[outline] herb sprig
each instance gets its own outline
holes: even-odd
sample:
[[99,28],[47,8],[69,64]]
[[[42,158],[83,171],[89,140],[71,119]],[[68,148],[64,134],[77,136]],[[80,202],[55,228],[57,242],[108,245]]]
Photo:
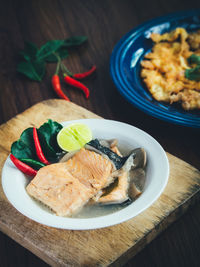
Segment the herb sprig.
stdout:
[[185,77],[190,80],[199,81],[200,81],[200,56],[196,55],[197,54],[192,54],[188,59],[188,63],[191,64],[196,64],[196,66],[190,69],[186,69],[185,72]]
[[74,37],[63,40],[52,40],[47,42],[39,48],[35,44],[31,42],[25,42],[24,50],[21,51],[20,54],[23,58],[23,61],[19,62],[17,66],[17,71],[28,77],[29,79],[37,81],[42,81],[45,74],[46,63],[53,63],[58,62],[58,59],[66,59],[69,55],[69,48],[77,47],[81,45],[88,40],[86,36],[76,36]]

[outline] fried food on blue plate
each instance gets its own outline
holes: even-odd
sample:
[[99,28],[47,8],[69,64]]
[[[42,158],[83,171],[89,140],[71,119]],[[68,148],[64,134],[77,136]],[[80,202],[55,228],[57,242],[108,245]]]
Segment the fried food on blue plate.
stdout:
[[174,102],[180,102],[182,106],[185,110],[200,109],[200,71],[199,74],[199,79],[188,79],[185,74],[187,70],[195,70],[196,64],[189,64],[188,59],[194,54],[200,57],[200,31],[193,33],[188,33],[184,28],[176,28],[175,30],[161,35],[157,33],[152,33],[151,38],[155,43],[151,52],[145,55],[144,59],[141,63],[142,68],[141,72],[141,76],[151,94],[156,100],[161,101],[169,102],[170,104]]

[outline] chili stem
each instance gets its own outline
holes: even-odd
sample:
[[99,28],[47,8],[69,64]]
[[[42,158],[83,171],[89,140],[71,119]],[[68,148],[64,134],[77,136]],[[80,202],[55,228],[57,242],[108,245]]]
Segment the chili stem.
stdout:
[[58,75],[60,68],[60,61],[58,61],[55,74]]
[[72,77],[73,75],[61,61],[61,66],[63,73],[65,72],[70,76]]

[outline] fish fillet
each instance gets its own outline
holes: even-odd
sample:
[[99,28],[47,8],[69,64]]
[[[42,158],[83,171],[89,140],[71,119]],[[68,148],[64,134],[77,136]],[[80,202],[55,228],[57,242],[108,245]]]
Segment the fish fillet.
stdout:
[[78,212],[81,208],[88,200],[93,195],[90,189],[85,186],[70,174],[67,168],[66,163],[56,163],[44,167],[40,169],[35,177],[29,184],[26,189],[29,194],[33,197],[49,207],[59,216],[69,216],[76,212]]
[[59,216],[70,216],[79,211],[88,201],[91,198],[100,190],[110,184],[114,179],[111,175],[113,166],[110,161],[98,154],[84,149],[82,149],[74,155],[71,159],[63,163],[57,163],[46,166],[40,169],[35,177],[26,188],[27,192],[33,197],[49,207]]
[[[109,190],[109,187],[102,190],[102,195],[98,195],[93,198],[93,200],[97,203],[103,204],[107,204],[122,203],[129,199],[128,194],[129,183],[128,172],[126,171],[124,171],[118,175],[118,182],[116,186],[110,191],[112,192],[107,193],[107,190]],[[115,144],[112,148],[111,146],[111,150],[117,154],[117,155],[122,156],[117,146]]]
[[103,188],[108,186],[114,179],[111,174],[113,169],[113,166],[111,162],[107,159],[100,155],[95,152],[87,150],[83,148],[70,159],[66,162],[68,170],[71,174],[75,177],[83,184],[92,190],[94,194],[96,193]]
[[129,184],[128,177],[128,173],[124,171],[121,175],[119,175],[118,179],[118,183],[116,187],[109,193],[104,195],[104,194],[99,198],[97,202],[103,204],[107,204],[122,203],[128,200],[128,193],[127,195]]

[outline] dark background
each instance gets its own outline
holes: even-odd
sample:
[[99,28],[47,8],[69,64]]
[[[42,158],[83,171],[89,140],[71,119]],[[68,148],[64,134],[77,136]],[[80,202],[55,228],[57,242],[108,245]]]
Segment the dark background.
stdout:
[[[91,96],[89,100],[85,99],[82,93],[77,90],[64,87],[67,94],[72,101],[108,119],[112,119],[129,123],[147,132],[159,141],[165,150],[199,168],[200,155],[199,146],[200,135],[198,130],[183,127],[170,124],[151,117],[136,109],[120,96],[111,80],[109,72],[109,61],[112,50],[117,41],[126,33],[134,27],[147,20],[173,12],[195,8],[200,8],[200,2],[192,0],[187,1],[179,0],[155,0],[147,1],[141,0],[135,1],[123,0],[103,0],[99,1],[91,0],[71,0],[15,1],[0,1],[0,124],[4,122],[33,105],[43,100],[57,97],[51,87],[51,78],[56,68],[56,64],[48,64],[44,80],[40,83],[31,81],[16,72],[16,65],[19,60],[19,52],[24,46],[24,41],[31,41],[39,46],[52,39],[64,39],[73,35],[87,35],[90,41],[71,55],[65,62],[69,69],[75,72],[79,72],[89,68],[93,64],[97,65],[97,72],[85,82],[91,90]],[[199,251],[200,243],[200,205],[198,201],[186,213],[129,262],[126,266],[148,267],[153,266],[200,266],[200,255]],[[35,266],[48,266],[31,253],[0,232],[0,266],[30,267]]]

